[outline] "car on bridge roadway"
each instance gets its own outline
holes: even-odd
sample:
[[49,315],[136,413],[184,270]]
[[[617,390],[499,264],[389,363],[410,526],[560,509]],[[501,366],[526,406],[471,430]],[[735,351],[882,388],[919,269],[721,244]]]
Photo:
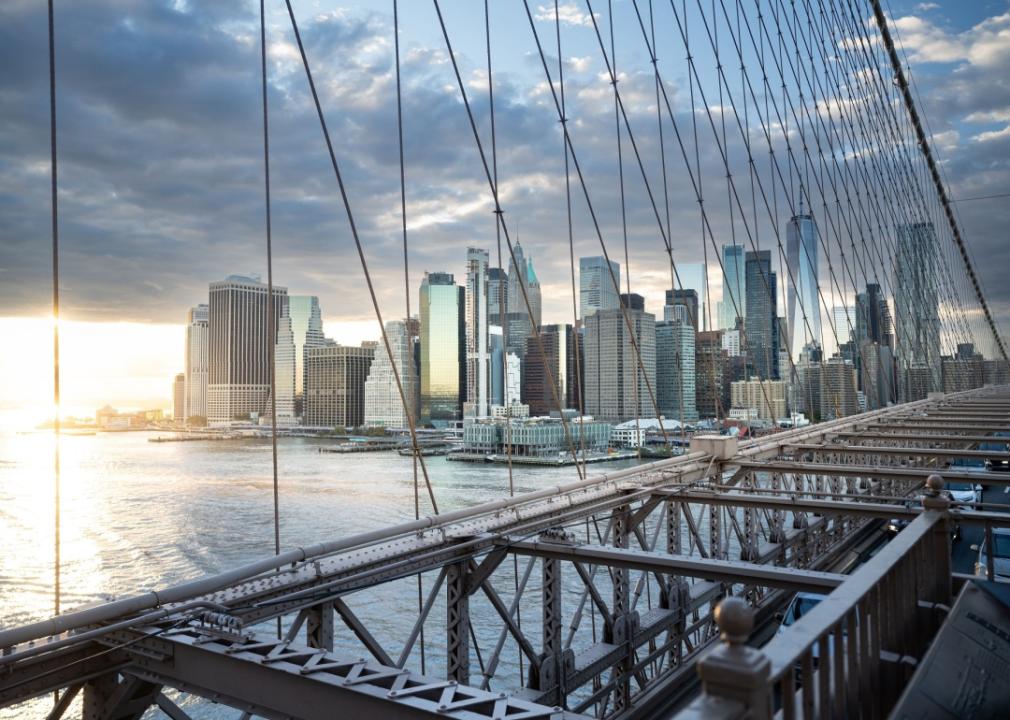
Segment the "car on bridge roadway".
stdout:
[[[993,565],[995,582],[1010,583],[1010,528],[998,528],[992,530]],[[988,557],[986,551],[986,546],[984,542],[977,545],[972,545],[972,550],[978,550],[979,554],[978,560],[975,565],[975,576],[986,577],[987,573]]]

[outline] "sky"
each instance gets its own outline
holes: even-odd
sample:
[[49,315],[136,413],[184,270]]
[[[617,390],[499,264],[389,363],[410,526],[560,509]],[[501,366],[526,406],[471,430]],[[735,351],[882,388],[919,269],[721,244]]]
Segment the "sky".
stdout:
[[[56,2],[63,409],[83,415],[108,402],[121,407],[168,406],[173,375],[183,370],[182,322],[189,307],[206,300],[208,283],[233,273],[266,273],[257,4],[246,0],[79,0]],[[46,4],[38,0],[6,0],[0,7],[0,261],[0,413],[47,410],[51,390],[51,253]],[[401,317],[405,311],[391,2],[301,0],[293,2],[384,317]],[[274,278],[293,293],[319,295],[328,334],[349,345],[377,336],[377,325],[282,1],[267,3]],[[891,2],[889,6],[954,199],[1010,193],[1010,8],[1006,1]],[[462,282],[466,246],[486,247],[496,257],[493,205],[433,6],[419,0],[400,3],[410,302],[414,305],[424,271],[449,270]],[[561,135],[558,120],[522,2],[491,0],[491,33],[500,196],[509,232],[532,258],[543,287],[545,321],[572,321]],[[563,2],[561,12],[568,123],[603,237],[627,278],[617,170],[613,96],[586,3]],[[652,190],[660,188],[655,89],[649,58],[631,0],[618,0],[613,6],[617,72]],[[959,218],[993,311],[1004,328],[1009,327],[1010,207],[1007,197],[958,203]],[[658,313],[671,272],[646,189],[625,135],[626,226],[632,288]],[[443,13],[485,147],[490,145],[482,3],[442,0]],[[706,253],[690,179],[666,128],[671,246],[677,262],[702,262]],[[689,127],[692,83],[671,4],[655,2],[658,64],[675,113]],[[698,155],[718,243],[742,229],[739,218],[730,228],[716,142],[704,141]],[[707,104],[718,105],[715,55],[704,47],[702,16],[688,8],[685,16]],[[573,175],[574,255],[600,255],[599,241]],[[553,73],[557,63],[552,6],[534,0],[529,3]],[[608,2],[591,3],[609,52]],[[719,269],[709,256],[714,305],[719,293]],[[720,49],[732,51],[722,19]],[[741,142],[729,140],[732,156],[740,163]],[[741,0],[738,6],[752,12],[756,0]]]

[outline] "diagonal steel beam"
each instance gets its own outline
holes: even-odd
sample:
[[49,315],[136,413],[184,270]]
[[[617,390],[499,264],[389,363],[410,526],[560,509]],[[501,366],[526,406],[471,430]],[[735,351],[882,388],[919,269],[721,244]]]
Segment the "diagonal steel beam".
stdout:
[[333,601],[333,608],[341,617],[344,622],[365,646],[377,661],[387,666],[394,666],[393,661],[356,615],[350,609],[342,599],[338,598]]

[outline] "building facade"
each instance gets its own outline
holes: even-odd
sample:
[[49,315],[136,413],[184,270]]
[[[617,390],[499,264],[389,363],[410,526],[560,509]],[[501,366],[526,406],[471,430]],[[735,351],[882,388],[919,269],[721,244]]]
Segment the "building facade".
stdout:
[[724,245],[722,249],[723,261],[723,275],[722,300],[720,304],[720,329],[731,330],[737,328],[737,320],[746,318],[746,282],[745,251],[743,246],[737,245]]
[[913,395],[921,395],[920,387],[913,393],[912,376],[919,382],[922,367],[928,370],[928,391],[940,391],[941,385],[939,301],[937,287],[937,258],[939,250],[933,223],[923,222],[898,227],[895,266],[895,325],[898,363],[900,368],[910,371],[915,368],[916,373],[904,372],[903,377],[908,381],[899,387],[902,402],[916,399]]
[[759,419],[774,421],[787,417],[786,382],[775,380],[761,380],[753,376],[751,379],[733,382],[731,386],[731,404],[733,410],[753,411]]
[[179,373],[174,377],[173,386],[173,421],[175,425],[183,425],[187,417],[185,413],[186,378],[185,373]]
[[[211,424],[224,424],[237,420],[249,420],[264,413],[269,399],[271,349],[276,340],[276,327],[272,337],[268,323],[267,286],[257,277],[233,275],[224,280],[210,284],[208,319],[209,342],[208,353],[207,418]],[[287,289],[280,287],[273,287],[273,317],[279,321],[287,305]]]
[[565,324],[544,325],[540,329],[540,342],[533,336],[527,338],[524,366],[522,374],[522,403],[529,405],[531,416],[548,415],[559,410],[558,403],[562,403],[564,409],[579,409],[580,379],[577,372],[581,365],[576,356],[577,349],[577,337],[571,325]]
[[297,422],[296,407],[296,392],[297,352],[289,309],[285,307],[285,311],[279,320],[277,332],[277,339],[274,352],[276,400],[276,414],[278,424],[292,424]]
[[[407,325],[404,321],[388,321],[385,326],[393,358],[392,363],[384,347],[376,350],[364,388],[364,425],[398,428],[408,428],[412,419],[416,419],[418,408],[418,378],[412,356],[412,345]],[[407,404],[406,409],[397,386],[394,365],[400,381]]]
[[767,251],[746,252],[746,310],[744,348],[752,374],[763,379],[775,379],[779,378],[778,357],[779,340],[778,336],[776,275],[771,269],[771,252]]
[[521,356],[525,347],[526,338],[531,335],[534,327],[540,327],[542,309],[540,284],[533,267],[532,259],[525,257],[522,247],[517,243],[514,247],[514,260],[511,264],[508,276],[506,340],[507,350]]
[[421,423],[426,425],[445,426],[461,420],[466,383],[465,289],[455,284],[453,274],[435,272],[425,274],[420,290],[420,413]]
[[209,304],[200,304],[188,310],[185,343],[185,381],[183,419],[187,423],[190,417],[207,419],[207,396],[209,353]]
[[[620,422],[637,417],[655,416],[648,387],[655,388],[656,356],[655,320],[653,315],[639,310],[600,310],[585,320],[584,362],[585,412],[599,419],[610,422]],[[631,327],[641,355],[642,367],[639,362],[623,313],[628,313]]]
[[323,328],[320,304],[316,296],[295,295],[288,298],[288,314],[290,318],[292,338],[294,346],[294,390],[295,416],[301,416],[305,387],[304,370],[306,349],[316,347],[320,347],[326,344]]
[[685,318],[660,322],[655,324],[656,348],[656,378],[655,389],[660,414],[667,418],[675,418],[682,422],[692,422],[698,420],[698,411],[696,405],[696,379],[695,334],[694,329]]
[[798,358],[803,346],[811,341],[822,342],[818,288],[818,249],[816,225],[811,215],[802,213],[802,208],[800,213],[790,219],[786,229],[786,252],[789,271],[787,278],[787,304],[786,325],[789,335],[785,342],[789,352],[794,360]]
[[695,341],[695,373],[696,405],[698,416],[704,419],[724,417],[728,408],[728,401],[724,401],[724,375],[728,357],[727,351],[723,349],[722,340],[723,331],[696,332]]
[[583,320],[599,310],[612,310],[619,308],[620,264],[610,260],[608,270],[608,261],[602,256],[595,257],[584,257],[579,259],[580,316]]
[[465,416],[482,418],[487,416],[490,402],[490,367],[491,359],[489,341],[488,251],[476,248],[467,248],[466,299],[465,303],[466,345],[466,385]]
[[821,406],[820,419],[825,420],[836,419],[859,413],[860,409],[857,393],[856,368],[849,360],[837,356],[829,359],[821,365]]
[[364,425],[365,385],[375,353],[375,347],[357,347],[332,345],[308,349],[306,353],[306,387],[304,423],[310,426],[343,428]]

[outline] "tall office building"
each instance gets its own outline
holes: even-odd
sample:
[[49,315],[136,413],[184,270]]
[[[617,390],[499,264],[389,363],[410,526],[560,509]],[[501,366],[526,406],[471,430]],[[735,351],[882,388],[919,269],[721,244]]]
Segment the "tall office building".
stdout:
[[857,294],[854,315],[854,324],[857,342],[866,340],[893,347],[894,343],[890,310],[886,299],[879,284],[873,283],[867,283],[865,292]]
[[207,394],[209,351],[209,305],[199,304],[188,311],[185,342],[185,378],[183,420],[187,423],[191,417],[207,418]]
[[702,320],[698,294],[694,289],[690,288],[665,290],[664,321],[673,321],[675,314],[675,307],[679,305],[685,308],[686,314],[684,320],[697,330],[702,324]]
[[503,330],[501,326],[491,324],[489,328],[489,349],[491,361],[490,380],[490,405],[502,405],[504,401],[505,351],[503,337]]
[[[620,264],[610,260],[608,269],[608,262],[604,256],[579,258],[580,317],[583,320],[599,310],[610,310],[619,308]],[[610,269],[614,273],[612,278]]]
[[922,367],[928,371],[927,392],[940,390],[941,386],[939,305],[937,287],[937,257],[939,253],[936,235],[932,223],[924,222],[899,226],[897,233],[897,245],[895,267],[895,304],[898,366],[904,369],[916,368],[915,374],[901,373],[905,381],[900,387],[902,401],[909,401],[922,396]]
[[836,355],[821,365],[821,420],[827,420],[836,419],[856,414],[860,411],[857,395],[856,382],[856,370],[851,362]]
[[[522,247],[517,243],[514,248],[514,261],[510,264],[507,293],[507,335],[506,339],[508,351],[521,356],[524,350],[526,339],[533,331],[533,327],[541,325],[541,295],[540,284],[533,267],[532,260],[525,257]],[[526,292],[526,301],[523,296],[523,287]]]
[[[696,381],[695,330],[687,320],[687,312],[683,312],[681,318],[655,323],[656,361],[655,388],[660,414],[667,418],[675,418],[683,422],[692,422],[698,419],[696,404]],[[683,310],[685,306],[675,306]]]
[[495,326],[503,327],[505,320],[505,312],[507,304],[507,276],[503,269],[498,267],[489,267],[487,273],[488,323]]
[[[385,347],[381,346],[376,350],[364,388],[364,424],[397,428],[409,427],[411,417],[416,417],[418,401],[418,379],[413,360],[412,344],[405,321],[393,320],[385,324],[386,332],[393,358],[391,363]],[[409,412],[405,409],[396,381],[394,367],[399,376]]]
[[745,251],[743,246],[737,245],[724,245],[722,250],[723,258],[723,273],[722,300],[720,306],[719,328],[725,330],[735,329],[737,324],[737,317],[746,318],[746,286]]
[[[285,424],[292,424],[297,421],[296,408],[296,387],[297,355],[296,346],[289,306],[279,320],[277,331],[277,340],[274,349],[276,401],[276,413],[278,425]],[[272,409],[268,406],[265,410],[266,415]]]
[[465,288],[456,285],[452,274],[440,272],[426,273],[421,285],[419,309],[420,317],[420,416],[422,423],[445,427],[462,419],[463,396],[466,390],[466,367]]
[[832,310],[832,322],[835,334],[838,339],[838,344],[842,345],[855,339],[854,334],[856,325],[855,318],[855,308],[851,306],[834,306]]
[[635,293],[620,293],[619,298],[620,306],[632,310],[644,311],[645,305],[645,301],[642,295]]
[[324,336],[320,305],[317,296],[293,295],[288,297],[288,312],[291,323],[292,338],[294,345],[294,389],[295,415],[301,416],[305,387],[304,370],[306,349],[316,347],[320,347],[326,344]]
[[374,345],[358,347],[335,345],[322,346],[306,350],[306,363],[305,367],[306,383],[304,423],[309,426],[324,427],[357,427],[364,424],[365,396],[365,385],[376,349]]
[[[530,416],[542,416],[558,411],[558,402],[566,409],[579,407],[580,384],[577,372],[576,347],[575,332],[569,323],[540,326],[540,344],[534,336],[527,338],[522,385],[521,401],[529,406]],[[551,380],[555,388],[552,392]]]
[[466,305],[466,386],[465,415],[480,418],[488,416],[490,396],[490,365],[488,299],[488,254],[486,250],[467,248]]
[[747,252],[745,266],[746,308],[744,348],[753,374],[762,379],[779,378],[778,357],[779,340],[778,333],[776,274],[771,269],[771,252],[766,251]]
[[[585,412],[599,419],[611,422],[621,422],[639,417],[653,417],[655,413],[647,386],[655,387],[656,357],[656,337],[654,316],[641,310],[598,310],[585,320],[584,355]],[[645,373],[641,372],[623,312],[628,313],[632,330],[640,351]]]
[[797,359],[804,345],[811,341],[822,342],[818,288],[818,250],[816,226],[811,215],[802,213],[802,207],[800,213],[790,219],[786,229],[788,276],[786,325],[790,336],[786,345],[793,359]]
[[695,373],[696,407],[699,417],[706,419],[724,417],[728,408],[728,397],[724,403],[724,391],[728,391],[728,384],[724,383],[725,370],[728,360],[728,352],[722,348],[722,330],[695,333]]
[[186,419],[185,410],[186,378],[185,373],[179,373],[175,375],[173,383],[173,421],[175,425],[180,425],[184,424]]
[[677,263],[677,274],[679,278],[678,284],[683,291],[693,290],[698,298],[698,311],[695,315],[696,330],[708,330],[710,322],[708,308],[706,304],[708,295],[708,280],[705,265],[701,263]]
[[[269,357],[272,344],[276,342],[276,332],[270,337],[267,319],[267,286],[257,277],[231,275],[224,280],[211,283],[209,290],[209,329],[207,415],[209,423],[222,424],[237,420],[247,420],[264,412],[269,398],[270,368]],[[273,287],[273,316],[279,321],[287,304],[287,289],[282,287]]]

